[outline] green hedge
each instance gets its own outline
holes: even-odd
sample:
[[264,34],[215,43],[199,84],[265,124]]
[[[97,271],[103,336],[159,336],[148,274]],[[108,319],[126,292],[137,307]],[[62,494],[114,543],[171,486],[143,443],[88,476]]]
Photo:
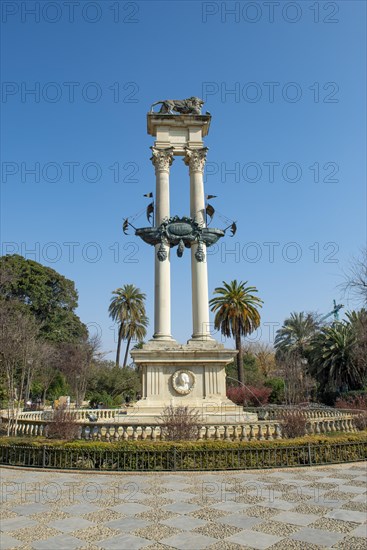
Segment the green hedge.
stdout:
[[69,441],[48,439],[44,437],[31,437],[27,436],[21,437],[0,437],[0,445],[24,446],[31,447],[38,447],[42,446],[75,449],[110,450],[129,449],[150,450],[163,449],[175,447],[182,449],[205,449],[238,448],[239,446],[248,448],[279,447],[292,445],[319,444],[339,443],[356,442],[367,442],[367,430],[356,433],[332,432],[328,434],[312,435],[291,439],[269,440],[235,441],[213,440],[187,441],[178,441],[174,442],[164,441],[138,440],[134,441],[130,440],[111,441],[111,442],[91,440],[81,440]]
[[10,465],[62,469],[76,469],[130,471],[215,470],[269,468],[278,468],[288,466],[304,466],[365,460],[367,456],[367,432],[331,437],[324,436],[320,437],[311,436],[290,440],[239,442],[209,441],[201,442],[148,442],[144,441],[111,443],[83,441],[64,443],[41,440],[17,440],[5,438],[0,438],[0,463]]

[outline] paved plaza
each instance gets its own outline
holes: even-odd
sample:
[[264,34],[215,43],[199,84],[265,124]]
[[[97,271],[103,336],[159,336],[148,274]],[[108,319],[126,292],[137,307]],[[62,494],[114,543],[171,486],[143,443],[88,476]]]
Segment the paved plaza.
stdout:
[[257,471],[131,474],[103,474],[21,470],[2,468],[1,473],[1,549],[38,550],[113,550],[174,550],[237,550],[246,548],[271,550],[331,548],[340,549],[366,549],[366,463],[357,463],[323,467]]

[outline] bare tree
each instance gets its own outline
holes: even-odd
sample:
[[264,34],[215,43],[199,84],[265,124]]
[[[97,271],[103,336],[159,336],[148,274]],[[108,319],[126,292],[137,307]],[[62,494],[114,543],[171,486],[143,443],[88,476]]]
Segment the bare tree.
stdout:
[[256,342],[250,343],[247,347],[247,351],[253,355],[256,359],[257,364],[262,374],[266,378],[274,372],[276,368],[275,355],[274,349],[270,344],[263,342]]
[[61,351],[59,345],[48,342],[40,342],[39,345],[36,366],[33,370],[35,380],[41,384],[42,388],[42,404],[45,405],[46,395],[52,383],[55,379],[60,371],[59,372],[59,367],[61,360]]
[[358,257],[353,257],[346,272],[344,272],[344,276],[345,280],[339,286],[344,294],[357,304],[363,306],[367,305],[367,248],[363,248]]
[[315,380],[307,373],[307,361],[296,352],[287,352],[285,353],[278,354],[277,361],[280,373],[284,380],[284,397],[287,404],[296,404],[310,399],[311,392],[315,386]]
[[62,361],[60,365],[62,371],[65,374],[76,401],[76,406],[80,406],[85,397],[86,390],[91,367],[100,346],[100,338],[96,335],[87,340],[76,343],[67,343],[62,346]]
[[27,377],[36,357],[37,343],[37,339],[39,328],[35,320],[22,311],[18,306],[8,302],[0,301],[0,365],[2,377],[5,378],[8,397],[8,410],[9,416],[8,431],[8,435],[16,431],[17,424],[21,401],[24,397],[27,381]]

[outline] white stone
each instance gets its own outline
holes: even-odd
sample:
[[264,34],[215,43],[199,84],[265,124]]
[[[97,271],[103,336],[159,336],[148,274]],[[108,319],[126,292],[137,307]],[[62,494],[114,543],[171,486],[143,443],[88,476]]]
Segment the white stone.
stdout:
[[[226,349],[210,336],[208,284],[206,245],[202,244],[205,261],[198,261],[195,255],[199,246],[196,242],[191,247],[192,307],[192,337],[184,346],[171,339],[170,264],[169,248],[166,244],[167,260],[159,261],[156,254],[160,245],[155,246],[155,319],[153,339],[138,350],[133,350],[131,354],[141,373],[142,379],[142,398],[135,407],[130,408],[126,417],[126,422],[133,420],[157,423],[157,417],[165,407],[182,405],[199,410],[203,423],[234,424],[257,420],[257,415],[244,413],[242,407],[237,406],[226,397],[226,378],[225,367],[236,357],[237,351]],[[207,151],[202,139],[208,134],[211,119],[211,115],[177,115],[148,113],[148,134],[156,137],[152,151],[152,161],[156,170],[155,226],[160,225],[164,219],[170,217],[169,185],[170,167],[174,156],[181,155],[189,168],[190,217],[202,225],[206,226],[205,200],[203,174]]]

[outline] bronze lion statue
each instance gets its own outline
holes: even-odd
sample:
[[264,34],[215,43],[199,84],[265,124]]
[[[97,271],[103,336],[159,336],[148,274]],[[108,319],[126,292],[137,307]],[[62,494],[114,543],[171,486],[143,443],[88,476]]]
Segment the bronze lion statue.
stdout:
[[152,104],[151,108],[151,112],[154,112],[153,108],[157,105],[161,105],[159,112],[161,114],[172,114],[176,113],[183,114],[190,114],[201,115],[201,109],[205,101],[197,97],[194,96],[187,99],[181,100],[175,100],[167,99],[169,100],[158,101]]

